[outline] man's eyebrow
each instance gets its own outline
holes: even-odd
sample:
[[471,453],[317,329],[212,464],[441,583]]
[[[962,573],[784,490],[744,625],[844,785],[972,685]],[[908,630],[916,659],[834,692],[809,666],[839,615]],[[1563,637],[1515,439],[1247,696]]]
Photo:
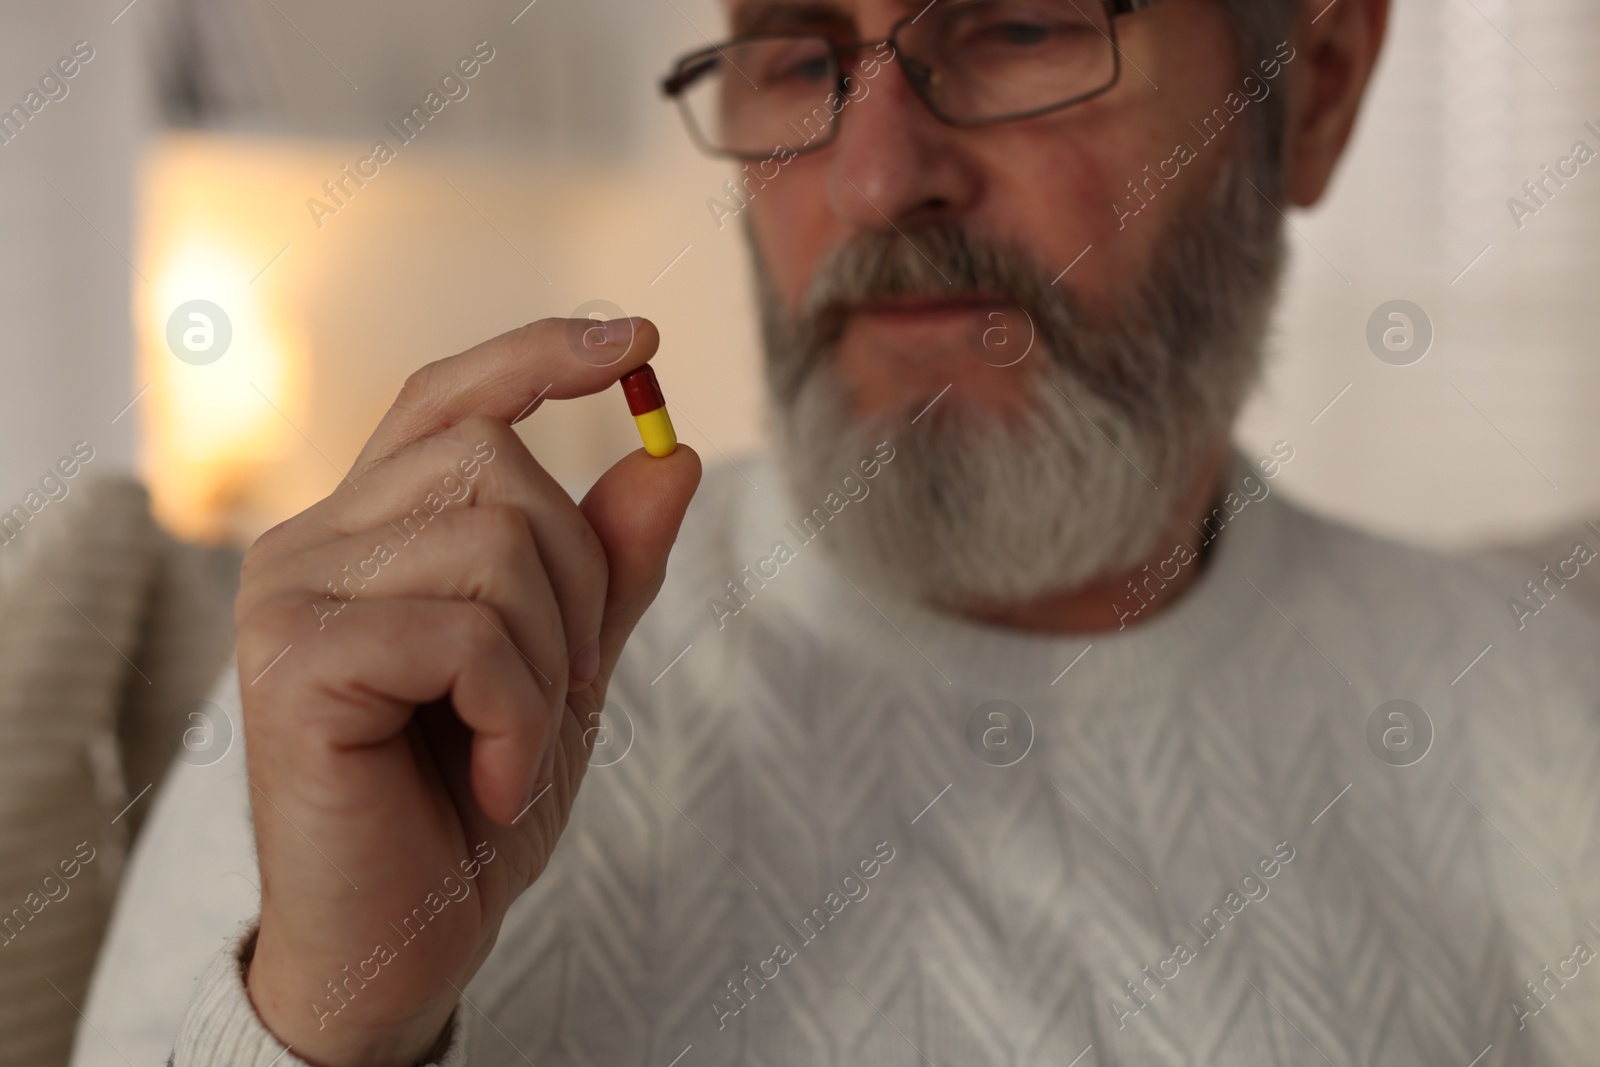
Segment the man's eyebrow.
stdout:
[[831,28],[851,28],[854,20],[837,5],[815,0],[748,0],[736,7],[732,14],[732,32],[737,36],[794,29]]

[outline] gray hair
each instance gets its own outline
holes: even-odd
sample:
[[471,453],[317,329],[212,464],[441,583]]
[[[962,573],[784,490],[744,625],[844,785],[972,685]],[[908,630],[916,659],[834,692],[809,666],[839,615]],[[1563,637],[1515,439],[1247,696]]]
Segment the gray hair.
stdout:
[[1271,54],[1277,44],[1287,39],[1303,0],[1223,0],[1231,18],[1238,28],[1241,59],[1245,66],[1253,65],[1255,60]]
[[[1278,46],[1289,39],[1299,12],[1306,0],[1224,0],[1224,5],[1237,30],[1241,74],[1253,71],[1259,61],[1273,55]],[[1275,91],[1252,118],[1250,129],[1257,158],[1275,167],[1281,163],[1287,115],[1283,94]]]

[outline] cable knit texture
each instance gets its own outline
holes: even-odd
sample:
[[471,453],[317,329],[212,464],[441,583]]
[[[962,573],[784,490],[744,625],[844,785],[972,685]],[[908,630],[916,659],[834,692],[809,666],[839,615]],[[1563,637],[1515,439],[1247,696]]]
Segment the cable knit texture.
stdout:
[[237,554],[180,545],[160,531],[149,516],[147,493],[132,479],[106,477],[85,481],[0,537],[0,734],[0,1064],[65,1064],[95,955],[110,912],[127,842],[150,810],[148,788],[161,778],[187,725],[182,708],[210,688],[231,643],[231,599]]
[[[255,930],[253,923],[239,931],[224,952],[217,957],[199,983],[199,991],[169,1063],[229,1064],[238,1067],[268,1067],[274,1063],[294,1065],[304,1063],[268,1032],[250,1006],[243,972],[254,946]],[[467,1039],[458,1014],[451,1021],[440,1041],[440,1055],[430,1060],[444,1067],[466,1067]]]
[[[1306,513],[1273,492],[1230,517],[1194,587],[1169,610],[1120,631],[1070,639],[997,630],[893,601],[847,582],[795,527],[811,505],[790,503],[765,462],[709,472],[674,553],[667,584],[623,657],[588,778],[548,872],[513,907],[458,1013],[472,1018],[445,1058],[477,1067],[988,1064],[999,1065],[1568,1065],[1593,1062],[1600,1035],[1600,833],[1600,623],[1560,597],[1522,629],[1507,603],[1531,576],[1388,543]],[[247,788],[238,751],[215,768],[187,768],[168,783],[139,856],[89,1018],[148,1057],[182,1023],[176,1067],[265,1062],[282,1048],[261,1037],[231,963],[191,980],[224,937],[253,915]],[[1375,712],[1396,699],[1413,704],[1405,723]],[[830,524],[876,504],[872,494],[842,505]],[[792,558],[768,565],[780,540]]]

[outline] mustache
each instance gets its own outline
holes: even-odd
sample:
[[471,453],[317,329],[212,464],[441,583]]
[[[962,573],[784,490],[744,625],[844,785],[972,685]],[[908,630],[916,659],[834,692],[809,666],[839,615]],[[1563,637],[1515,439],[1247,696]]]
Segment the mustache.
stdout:
[[1023,309],[1034,322],[1049,321],[1056,332],[1070,330],[1082,322],[1072,292],[1052,285],[1052,278],[1030,253],[1009,241],[979,235],[954,222],[933,222],[855,234],[832,251],[817,269],[797,311],[789,312],[764,271],[757,272],[769,358],[766,369],[775,398],[792,399],[816,365],[837,345],[853,310],[861,304],[908,298],[983,300]]
[[1033,313],[1067,294],[1054,289],[1031,255],[1009,242],[978,236],[952,221],[857,234],[833,251],[819,268],[800,308],[799,319],[814,344],[827,345],[837,342],[852,305],[902,298],[981,299],[1019,306]]

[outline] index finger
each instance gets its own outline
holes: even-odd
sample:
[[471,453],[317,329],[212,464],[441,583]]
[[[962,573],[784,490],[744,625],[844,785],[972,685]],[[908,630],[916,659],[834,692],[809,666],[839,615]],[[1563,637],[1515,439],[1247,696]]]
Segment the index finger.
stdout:
[[417,442],[447,429],[472,416],[483,415],[514,423],[534,411],[545,399],[568,399],[601,391],[650,359],[658,349],[659,334],[652,322],[639,316],[600,323],[582,319],[547,318],[524,326],[484,342],[460,354],[428,364],[412,374],[354,462],[353,470],[359,472]]

